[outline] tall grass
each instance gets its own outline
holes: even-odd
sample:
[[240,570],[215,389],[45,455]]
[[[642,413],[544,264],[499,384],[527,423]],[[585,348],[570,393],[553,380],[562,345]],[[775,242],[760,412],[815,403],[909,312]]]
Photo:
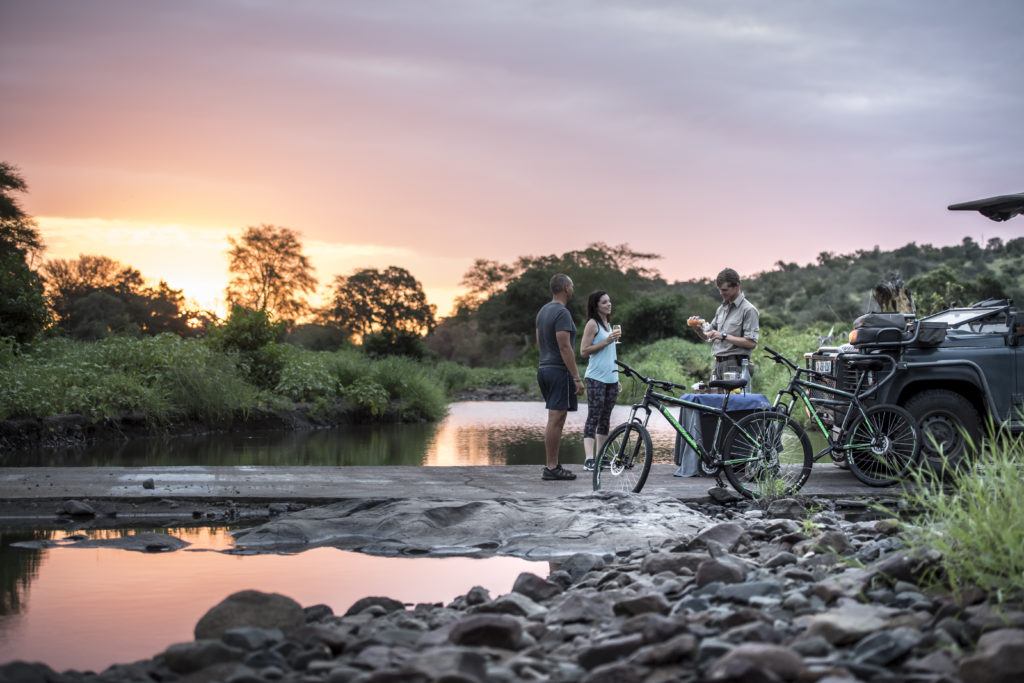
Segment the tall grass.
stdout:
[[936,550],[941,553],[940,570],[931,577],[958,592],[975,585],[1000,599],[1024,597],[1024,451],[1024,439],[1004,433],[985,442],[976,458],[969,466],[948,472],[946,477],[940,478],[921,472],[914,476],[913,484],[905,495],[914,516],[904,531],[904,538],[910,548]]

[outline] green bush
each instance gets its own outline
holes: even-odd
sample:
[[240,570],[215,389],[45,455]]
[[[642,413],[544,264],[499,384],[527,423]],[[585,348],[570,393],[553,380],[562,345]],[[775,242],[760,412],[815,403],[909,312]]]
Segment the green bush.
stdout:
[[949,473],[941,480],[922,471],[916,475],[905,500],[914,512],[912,523],[905,528],[904,539],[913,550],[938,550],[941,555],[939,566],[930,578],[958,592],[976,586],[994,595],[998,600],[1024,597],[1024,527],[1019,523],[1024,517],[1024,479],[1021,475],[1021,464],[1024,460],[1024,439],[1005,434],[998,438],[987,440],[971,467]]
[[427,351],[421,335],[399,330],[395,331],[380,332],[368,334],[363,338],[363,349],[366,354],[375,357],[402,356],[418,359],[424,358]]
[[447,407],[447,398],[436,377],[426,369],[424,365],[403,357],[391,357],[375,362],[371,369],[371,377],[387,391],[390,399],[394,402],[401,420],[414,420],[418,419],[437,420],[443,416]]

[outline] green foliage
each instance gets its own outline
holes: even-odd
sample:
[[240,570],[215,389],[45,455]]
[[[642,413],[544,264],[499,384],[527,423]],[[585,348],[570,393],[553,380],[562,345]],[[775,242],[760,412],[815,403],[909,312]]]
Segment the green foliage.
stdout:
[[311,323],[296,326],[287,333],[284,342],[313,351],[333,351],[349,346],[350,342],[347,335],[339,328],[332,326]]
[[49,318],[43,295],[43,286],[37,274],[28,268],[24,254],[0,244],[0,338],[12,338],[21,343],[29,342],[41,332]]
[[436,420],[444,415],[447,403],[445,394],[436,377],[422,364],[406,358],[398,357],[391,357],[372,363],[370,376],[384,388],[394,403],[393,407],[403,421],[418,419]]
[[509,386],[514,386],[525,392],[539,395],[536,377],[536,368],[532,366],[510,366],[499,368],[471,368],[457,363],[442,361],[433,366],[433,373],[439,377],[441,385],[449,396],[457,394],[462,391],[478,388]]
[[113,338],[91,344],[57,338],[40,343],[30,348],[14,362],[0,368],[0,418],[45,416],[78,413],[95,419],[118,416],[127,413],[141,413],[155,425],[176,418],[216,420],[250,408],[255,404],[256,391],[242,379],[231,359],[198,342],[183,340],[170,334],[144,339]]
[[210,344],[217,350],[238,354],[240,366],[250,381],[260,388],[270,389],[276,386],[281,379],[281,374],[285,364],[288,350],[275,342],[284,336],[284,324],[280,322],[273,322],[267,312],[249,309],[235,305],[224,325],[214,328],[208,335]]
[[48,261],[43,267],[47,295],[54,311],[58,328],[76,339],[95,340],[118,334],[137,335],[153,335],[168,332],[189,337],[193,332],[189,325],[194,314],[184,309],[184,298],[181,290],[174,290],[162,281],[156,287],[147,287],[140,271],[103,256],[82,255],[79,259],[66,260],[58,259]]
[[377,417],[383,415],[389,404],[389,393],[383,386],[368,377],[363,377],[354,381],[342,390],[343,395],[354,405],[366,411],[372,416]]
[[614,322],[621,324],[626,337],[630,343],[645,344],[664,339],[682,336],[686,328],[686,319],[690,316],[710,307],[710,300],[694,301],[692,297],[687,297],[677,294],[658,294],[635,299],[613,315]]
[[1024,529],[1019,522],[1024,516],[1024,480],[1021,476],[1021,463],[1024,459],[1024,440],[1005,434],[987,441],[970,467],[950,473],[943,481],[920,472],[906,496],[906,501],[915,513],[912,523],[905,528],[904,537],[911,549],[938,550],[942,557],[939,570],[932,578],[958,592],[976,586],[994,595],[997,599],[1020,598],[1024,593]]
[[383,331],[367,335],[363,339],[363,350],[369,355],[375,357],[398,356],[404,356],[421,360],[426,354],[426,348],[421,337],[417,334],[403,331]]
[[936,313],[948,308],[968,305],[973,302],[991,298],[1005,298],[1007,294],[998,278],[993,273],[983,272],[975,279],[966,279],[949,265],[943,265],[935,269],[911,279],[908,286],[914,294],[918,315],[922,317]]
[[391,266],[383,270],[368,268],[358,270],[350,276],[339,276],[335,278],[332,302],[322,313],[322,317],[331,324],[342,328],[360,337],[372,334],[382,334],[387,336],[385,343],[378,342],[378,349],[403,343],[403,338],[429,333],[434,328],[436,307],[428,303],[420,282],[408,271],[399,267]]

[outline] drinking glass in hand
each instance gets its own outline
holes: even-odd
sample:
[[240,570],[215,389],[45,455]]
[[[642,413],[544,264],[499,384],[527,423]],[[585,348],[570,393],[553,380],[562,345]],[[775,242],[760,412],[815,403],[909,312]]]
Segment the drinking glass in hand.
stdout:
[[617,344],[621,343],[621,325],[616,324],[612,326],[612,331],[613,333],[617,333],[620,335],[619,339],[616,339],[614,343]]
[[712,341],[708,336],[709,332],[711,331],[712,327],[711,323],[707,322],[703,322],[701,326],[705,337],[705,341],[711,342]]

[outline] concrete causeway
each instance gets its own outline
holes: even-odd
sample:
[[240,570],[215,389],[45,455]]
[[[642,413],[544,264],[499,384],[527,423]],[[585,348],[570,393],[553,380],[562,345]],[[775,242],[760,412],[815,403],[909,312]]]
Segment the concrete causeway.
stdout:
[[[303,466],[269,467],[262,466],[48,467],[0,468],[0,501],[84,498],[126,499],[209,499],[303,501],[328,501],[371,497],[476,500],[548,498],[592,491],[591,475],[579,466],[570,466],[580,476],[574,482],[542,482],[540,465],[435,467],[411,466]],[[861,485],[853,475],[828,463],[818,463],[800,494],[833,497],[895,494],[899,488],[874,488]],[[707,490],[715,484],[712,478],[675,478],[673,464],[655,464],[642,495],[693,501],[707,499]],[[153,479],[153,488],[144,488],[144,481]]]

